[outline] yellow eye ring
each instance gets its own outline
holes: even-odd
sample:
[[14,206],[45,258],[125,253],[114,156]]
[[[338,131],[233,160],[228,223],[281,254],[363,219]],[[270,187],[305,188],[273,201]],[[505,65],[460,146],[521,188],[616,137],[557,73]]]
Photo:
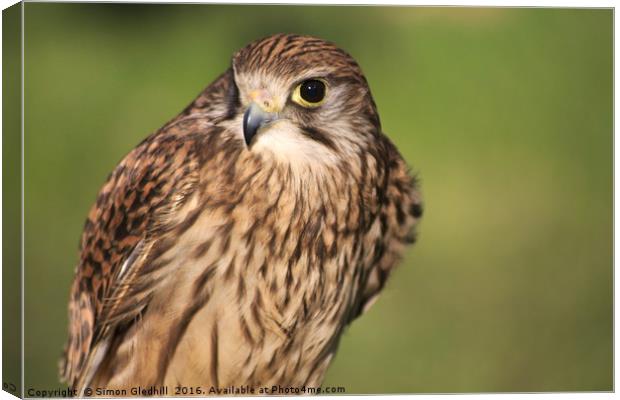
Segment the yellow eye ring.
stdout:
[[299,84],[294,90],[292,96],[292,100],[296,103],[307,108],[314,108],[320,106],[325,100],[327,92],[327,83],[322,79],[308,79]]

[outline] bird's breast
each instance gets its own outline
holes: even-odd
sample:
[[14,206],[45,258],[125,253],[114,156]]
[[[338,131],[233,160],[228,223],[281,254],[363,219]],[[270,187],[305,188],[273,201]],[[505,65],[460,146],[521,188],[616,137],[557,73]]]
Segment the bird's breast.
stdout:
[[[358,267],[363,251],[347,221],[348,213],[338,214],[346,208],[335,200],[331,205],[304,192],[305,197],[280,188],[266,193],[246,192],[242,198],[215,196],[206,201],[200,192],[188,199],[178,211],[168,239],[160,241],[168,246],[154,262],[162,265],[160,272],[162,279],[136,334],[136,344],[141,338],[160,338],[152,344],[158,365],[150,374],[151,381],[158,383],[204,384],[205,380],[215,385],[244,382],[251,384],[304,384],[319,382],[352,306],[360,277]],[[149,371],[147,356],[135,358],[144,365],[135,371]]]

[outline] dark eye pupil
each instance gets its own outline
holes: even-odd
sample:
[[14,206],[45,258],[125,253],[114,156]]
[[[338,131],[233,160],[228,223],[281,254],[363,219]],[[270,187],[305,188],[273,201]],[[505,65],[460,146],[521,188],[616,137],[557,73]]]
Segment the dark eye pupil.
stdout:
[[307,80],[302,83],[300,89],[300,94],[303,99],[308,102],[313,103],[317,103],[324,99],[325,93],[325,84],[318,80]]

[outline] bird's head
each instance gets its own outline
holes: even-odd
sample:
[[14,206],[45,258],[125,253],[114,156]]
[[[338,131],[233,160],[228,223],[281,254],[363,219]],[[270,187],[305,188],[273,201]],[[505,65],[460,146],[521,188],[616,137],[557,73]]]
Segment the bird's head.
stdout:
[[232,67],[237,108],[236,113],[237,130],[250,151],[259,152],[269,152],[283,159],[316,161],[337,159],[348,153],[360,151],[371,145],[373,139],[380,131],[379,118],[367,83],[359,66],[351,56],[333,44],[314,37],[288,34],[279,34],[253,42],[235,54],[232,61]]

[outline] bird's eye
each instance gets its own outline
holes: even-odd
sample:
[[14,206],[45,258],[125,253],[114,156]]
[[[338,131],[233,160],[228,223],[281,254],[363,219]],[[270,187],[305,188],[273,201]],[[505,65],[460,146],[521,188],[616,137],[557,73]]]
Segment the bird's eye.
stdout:
[[302,82],[295,89],[292,96],[292,100],[305,107],[317,107],[324,101],[326,93],[326,85],[324,81],[317,79],[311,79]]

